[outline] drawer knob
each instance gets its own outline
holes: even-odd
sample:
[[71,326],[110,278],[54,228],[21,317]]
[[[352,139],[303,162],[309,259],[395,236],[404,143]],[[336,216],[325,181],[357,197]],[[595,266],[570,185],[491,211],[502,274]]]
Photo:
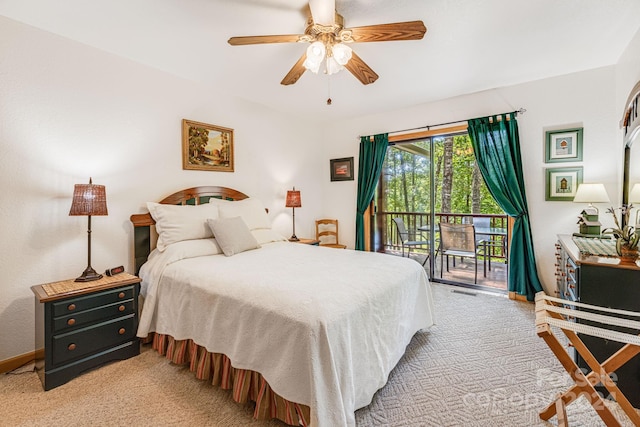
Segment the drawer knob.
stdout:
[[119,297],[121,299],[125,297],[125,293],[123,292],[121,292],[118,294],[118,299]]
[[70,345],[69,343],[68,350],[71,351],[72,351],[76,349],[76,345],[75,343],[71,343]]
[[76,322],[77,321],[73,318],[70,318],[69,320],[68,318],[67,325],[71,326],[75,324]]
[[118,332],[121,336],[122,335],[126,332],[125,328],[120,328]]
[[76,309],[76,305],[74,304],[69,304],[71,305],[67,305],[69,306],[67,307],[69,311],[72,311]]
[[120,305],[118,308],[119,311],[122,312],[125,310],[125,306],[124,305]]

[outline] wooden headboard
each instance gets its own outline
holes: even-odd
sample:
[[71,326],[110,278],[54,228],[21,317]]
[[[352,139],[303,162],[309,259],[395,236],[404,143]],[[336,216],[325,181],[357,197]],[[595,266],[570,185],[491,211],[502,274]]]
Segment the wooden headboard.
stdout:
[[[227,200],[241,200],[249,197],[245,194],[236,190],[224,187],[214,186],[201,186],[182,190],[168,196],[158,203],[164,204],[183,205],[196,205],[208,203],[210,198],[215,198]],[[151,242],[151,227],[156,223],[148,212],[144,214],[135,214],[131,215],[130,219],[134,227],[134,242],[135,274],[138,274],[141,266],[147,259],[152,249]]]

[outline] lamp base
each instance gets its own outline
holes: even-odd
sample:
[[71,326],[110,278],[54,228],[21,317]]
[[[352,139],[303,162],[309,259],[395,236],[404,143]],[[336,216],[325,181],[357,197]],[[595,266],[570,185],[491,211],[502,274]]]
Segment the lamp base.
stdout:
[[82,274],[82,275],[75,279],[75,282],[88,282],[100,279],[104,276],[102,274],[98,274],[91,266],[88,266]]
[[289,239],[289,241],[295,242],[299,241],[299,239],[294,233]]

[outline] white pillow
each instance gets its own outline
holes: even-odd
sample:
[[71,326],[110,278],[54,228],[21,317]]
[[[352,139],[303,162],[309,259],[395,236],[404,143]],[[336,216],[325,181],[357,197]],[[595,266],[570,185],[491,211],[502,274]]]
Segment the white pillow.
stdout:
[[266,244],[266,243],[282,241],[287,241],[287,239],[278,233],[269,228],[270,229],[259,229],[251,230],[251,234],[253,235],[260,245]]
[[234,202],[233,200],[229,200],[216,197],[212,197],[209,199],[209,203],[212,204],[219,206],[219,205],[226,204]]
[[230,218],[208,219],[207,222],[212,231],[219,246],[222,250],[225,256],[231,256],[249,250],[261,248],[260,246],[254,236],[253,236],[242,218],[238,217]]
[[[167,247],[161,254],[166,259],[165,263],[168,264],[184,259],[212,255],[222,254],[223,252],[214,238],[207,238],[203,239],[187,240],[184,241],[176,242]],[[151,254],[149,258],[151,260]]]
[[250,230],[271,228],[268,216],[264,207],[258,199],[247,198],[245,199],[228,203],[222,203],[218,205],[219,217],[222,218],[228,218],[241,217],[244,221],[249,229]]
[[209,204],[197,205],[170,205],[148,202],[147,207],[152,217],[156,222],[156,231],[158,232],[157,249],[162,252],[171,244],[185,240],[203,239],[212,237],[211,229],[207,225],[206,220],[210,218],[218,218],[218,209],[216,205]]

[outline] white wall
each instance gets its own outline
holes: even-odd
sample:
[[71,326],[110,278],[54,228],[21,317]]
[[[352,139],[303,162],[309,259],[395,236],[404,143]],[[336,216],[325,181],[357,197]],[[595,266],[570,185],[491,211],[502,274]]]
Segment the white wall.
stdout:
[[[218,81],[207,88],[64,38],[0,17],[0,182],[3,190],[0,205],[0,238],[2,242],[0,267],[0,361],[34,350],[34,297],[29,287],[33,285],[76,277],[85,269],[87,258],[87,218],[68,216],[74,184],[87,182],[91,175],[94,183],[106,185],[109,215],[92,219],[92,266],[99,272],[113,266],[124,265],[131,271],[133,266],[131,213],[144,212],[145,201],[156,201],[178,190],[199,185],[220,185],[235,188],[261,200],[269,209],[274,228],[286,236],[291,235],[291,210],[284,207],[285,191],[294,185],[302,191],[303,205],[295,215],[298,236],[312,236],[316,214],[320,207],[323,175],[320,144],[312,139],[317,125],[299,119],[295,120],[269,109],[237,99],[221,97],[215,90]],[[181,170],[181,122],[183,118],[234,128],[235,141],[235,173]]]
[[[544,184],[546,167],[571,166],[584,166],[584,182],[603,182],[615,206],[620,203],[621,186],[618,174],[622,161],[622,144],[617,127],[615,73],[614,66],[598,69],[469,95],[418,106],[409,109],[336,123],[325,140],[333,142],[327,147],[328,157],[354,155],[357,164],[359,139],[357,135],[367,135],[489,115],[525,108],[526,113],[518,117],[525,182],[539,275],[547,291],[555,289],[554,268],[554,243],[558,234],[577,232],[576,220],[582,207],[571,202],[545,202]],[[544,164],[544,137],[547,130],[577,126],[584,127],[584,139],[583,162]],[[355,183],[345,190],[343,183],[325,183],[323,206],[327,214],[341,219],[343,238],[348,245],[353,245],[353,211],[355,204]],[[605,225],[611,222],[603,216],[602,221]]]

